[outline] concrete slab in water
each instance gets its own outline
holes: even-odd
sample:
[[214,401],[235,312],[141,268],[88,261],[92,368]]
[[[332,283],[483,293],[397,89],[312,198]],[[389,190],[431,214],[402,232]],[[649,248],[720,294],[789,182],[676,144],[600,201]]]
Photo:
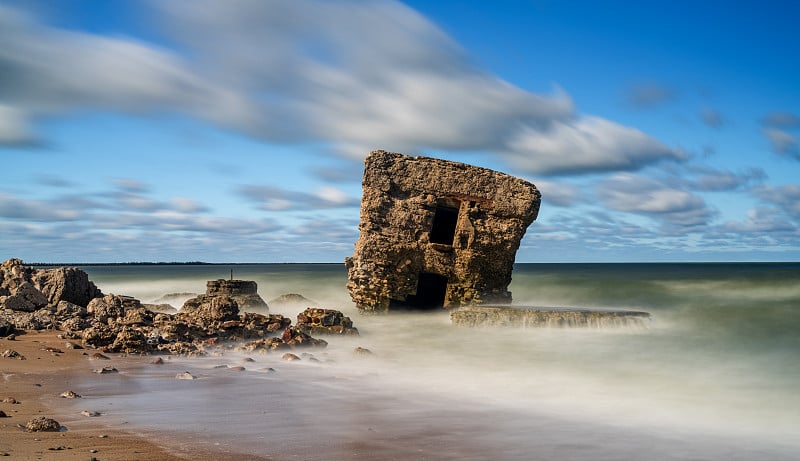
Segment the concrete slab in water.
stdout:
[[561,307],[513,306],[497,306],[477,305],[457,308],[451,312],[451,320],[454,325],[474,327],[494,326],[515,327],[578,327],[591,328],[628,327],[645,328],[651,317],[648,312],[610,309],[597,309]]

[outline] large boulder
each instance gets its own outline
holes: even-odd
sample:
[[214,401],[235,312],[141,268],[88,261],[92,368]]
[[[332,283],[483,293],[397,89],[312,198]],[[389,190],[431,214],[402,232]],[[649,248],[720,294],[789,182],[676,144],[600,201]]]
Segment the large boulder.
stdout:
[[359,335],[358,330],[354,327],[351,319],[338,310],[317,308],[309,308],[298,314],[296,328],[308,334],[349,335]]
[[33,312],[46,306],[54,308],[62,301],[68,302],[85,307],[91,299],[103,295],[98,288],[88,279],[88,275],[80,269],[63,267],[48,269],[37,269],[27,266],[19,259],[10,259],[0,264],[0,308],[24,312]]
[[14,291],[11,295],[5,297],[3,304],[4,307],[13,311],[32,312],[40,309],[44,307],[48,304],[48,300],[31,282],[23,281],[17,285]]
[[115,340],[117,335],[116,331],[107,325],[99,323],[91,327],[87,328],[83,331],[82,338],[84,345],[100,348],[111,345]]
[[33,280],[36,286],[47,298],[50,306],[56,306],[59,301],[67,301],[81,306],[85,306],[93,299],[103,295],[101,292],[88,278],[88,274],[80,269],[72,267],[59,267],[54,269],[38,270],[33,274]]
[[207,326],[217,323],[233,320],[239,320],[239,308],[237,302],[230,296],[223,295],[217,296],[201,295],[197,297],[187,300],[184,304],[178,315],[179,317],[194,321]]
[[125,317],[126,309],[138,309],[142,307],[140,301],[132,297],[109,294],[99,298],[95,298],[90,301],[87,306],[87,312],[93,316],[96,321],[104,323],[112,323]]
[[146,336],[142,331],[128,327],[124,327],[119,331],[118,331],[114,340],[110,347],[107,350],[111,352],[132,353],[145,353],[150,352],[151,348]]

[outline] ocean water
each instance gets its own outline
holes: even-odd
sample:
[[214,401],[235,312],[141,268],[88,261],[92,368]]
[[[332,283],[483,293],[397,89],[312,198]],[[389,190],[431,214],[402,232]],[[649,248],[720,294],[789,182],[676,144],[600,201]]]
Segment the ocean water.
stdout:
[[[127,294],[149,303],[169,293],[203,293],[206,280],[231,277],[256,281],[265,301],[286,293],[300,293],[324,306],[341,310],[351,317],[362,335],[348,338],[327,337],[329,346],[298,362],[283,362],[278,354],[231,353],[198,359],[173,357],[160,367],[135,359],[115,359],[121,374],[88,378],[77,392],[85,396],[76,406],[105,413],[99,421],[149,435],[179,452],[200,448],[247,459],[287,459],[574,460],[623,459],[783,460],[800,459],[800,263],[732,264],[517,264],[510,289],[517,305],[617,308],[649,311],[653,317],[646,328],[572,329],[471,329],[452,326],[446,311],[368,316],[358,315],[345,289],[346,270],[339,264],[203,265],[191,266],[88,266],[83,268],[105,293]],[[270,310],[294,318],[303,305]],[[360,345],[374,352],[368,357],[356,356],[352,351]],[[176,373],[189,370],[197,380],[176,380]],[[217,367],[245,366],[246,372]]]

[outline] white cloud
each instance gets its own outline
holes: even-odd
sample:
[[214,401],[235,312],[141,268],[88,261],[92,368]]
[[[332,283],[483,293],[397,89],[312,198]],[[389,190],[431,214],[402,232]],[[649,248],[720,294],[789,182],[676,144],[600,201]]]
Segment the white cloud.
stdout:
[[243,185],[237,191],[239,195],[258,204],[260,209],[271,211],[304,211],[337,208],[358,207],[360,203],[359,199],[349,196],[344,192],[338,189],[330,187],[323,187],[316,194],[289,190],[272,186],[254,185]]
[[73,206],[61,206],[69,203],[51,203],[35,200],[30,200],[17,197],[8,194],[0,193],[0,217],[8,219],[50,222],[51,221],[71,221],[79,219],[84,215],[81,209]]
[[800,138],[793,134],[783,130],[775,128],[766,128],[762,131],[771,144],[774,151],[779,154],[791,156],[800,160]]
[[566,207],[570,206],[580,199],[581,195],[580,190],[574,185],[564,182],[558,182],[541,180],[537,180],[535,184],[542,194],[542,201],[544,206],[551,205]]
[[[9,106],[11,105],[0,104],[0,145],[6,144],[8,145],[32,143],[34,137],[26,116],[20,108]],[[0,76],[0,83],[4,80]]]
[[621,173],[601,182],[597,187],[599,199],[612,209],[625,212],[640,214],[661,220],[665,225],[680,228],[689,228],[707,225],[715,214],[707,205],[702,198],[684,190],[676,189],[656,180],[627,173]]
[[199,0],[191,2],[152,2],[152,12],[179,46],[174,51],[132,39],[107,37],[49,27],[9,7],[0,8],[0,69],[0,95],[6,105],[0,112],[0,144],[32,139],[31,126],[39,117],[57,115],[87,108],[135,113],[166,111],[187,114],[267,141],[322,141],[351,158],[360,158],[375,148],[411,152],[427,149],[499,152],[526,170],[543,174],[633,170],[664,158],[681,159],[681,155],[638,130],[594,117],[576,118],[571,97],[559,88],[547,96],[526,91],[480,69],[452,39],[427,19],[401,3],[389,0],[366,2],[358,0],[292,0],[266,2],[242,0]]
[[686,160],[686,154],[671,149],[637,129],[620,125],[605,119],[594,117],[584,117],[575,121],[567,122],[554,122],[548,130],[525,129],[509,144],[510,152],[510,159],[515,166],[524,170],[544,174],[569,174],[606,171],[637,170],[648,164],[666,159],[673,160]]
[[629,104],[638,108],[653,108],[662,105],[675,99],[675,91],[670,87],[664,84],[656,82],[640,82],[629,87],[626,97]]
[[800,184],[789,184],[775,187],[766,186],[756,189],[756,195],[764,201],[773,205],[777,206],[789,216],[796,220],[800,221]]

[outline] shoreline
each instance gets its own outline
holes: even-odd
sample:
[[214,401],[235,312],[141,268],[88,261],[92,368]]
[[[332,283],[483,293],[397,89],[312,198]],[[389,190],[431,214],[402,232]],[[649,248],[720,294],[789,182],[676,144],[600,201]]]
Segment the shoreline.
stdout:
[[[0,455],[11,459],[77,461],[86,461],[94,458],[100,461],[150,460],[177,461],[189,459],[226,459],[225,453],[213,453],[190,449],[185,453],[176,453],[173,448],[166,448],[151,434],[134,434],[121,427],[104,424],[102,417],[86,417],[73,409],[74,400],[60,397],[61,393],[70,390],[85,396],[87,392],[76,383],[84,381],[91,368],[102,368],[104,360],[91,360],[92,349],[66,349],[66,340],[57,338],[61,331],[28,331],[12,340],[0,339],[0,351],[13,350],[24,356],[26,360],[4,357],[0,358],[3,385],[0,397],[0,409],[8,416],[0,419]],[[28,432],[19,427],[38,415],[58,420],[63,429],[59,432]],[[2,402],[6,398],[14,398],[18,404]],[[61,353],[44,350],[45,346],[61,351]]]

